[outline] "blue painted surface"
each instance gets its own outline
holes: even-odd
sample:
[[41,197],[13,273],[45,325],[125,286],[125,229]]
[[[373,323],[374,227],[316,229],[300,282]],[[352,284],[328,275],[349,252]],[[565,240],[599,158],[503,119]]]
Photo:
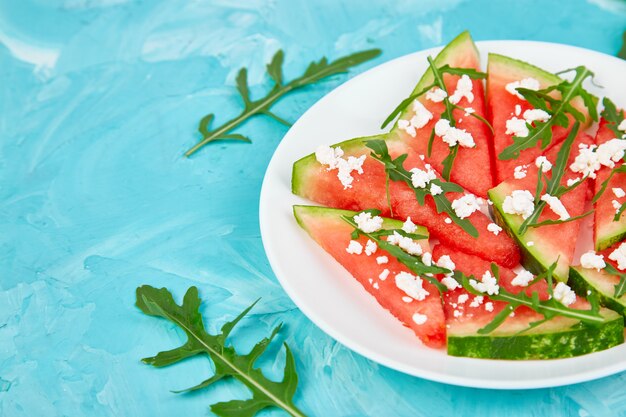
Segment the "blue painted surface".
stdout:
[[[301,382],[296,401],[312,416],[571,415],[626,416],[626,374],[568,387],[522,392],[498,392],[453,387],[411,377],[382,367],[343,348],[320,331],[297,310],[278,285],[264,255],[258,227],[258,200],[263,173],[286,128],[271,121],[257,120],[245,126],[254,138],[254,144],[217,144],[189,160],[180,155],[197,140],[195,130],[198,119],[209,111],[218,111],[218,122],[240,108],[232,85],[237,68],[247,64],[255,93],[263,90],[263,65],[279,47],[287,51],[287,76],[298,74],[307,62],[324,54],[334,57],[367,47],[381,47],[385,53],[376,63],[442,43],[468,27],[477,39],[530,39],[569,43],[609,53],[617,51],[626,22],[626,3],[620,0],[518,1],[512,6],[505,2],[447,0],[414,2],[352,1],[261,0],[242,2],[213,1],[37,0],[3,0],[0,7],[0,416],[204,416],[213,402],[247,395],[239,385],[230,383],[190,395],[175,395],[168,391],[193,385],[209,375],[209,364],[204,358],[157,371],[139,363],[139,359],[178,344],[181,336],[167,323],[141,315],[134,306],[134,289],[143,283],[169,287],[180,298],[189,285],[198,285],[214,327],[262,295],[262,301],[234,338],[244,350],[279,321],[287,323],[283,335],[295,351]],[[277,112],[295,121],[310,105],[341,82],[345,77],[311,88],[280,103]],[[284,354],[264,359],[269,375],[279,376]]]

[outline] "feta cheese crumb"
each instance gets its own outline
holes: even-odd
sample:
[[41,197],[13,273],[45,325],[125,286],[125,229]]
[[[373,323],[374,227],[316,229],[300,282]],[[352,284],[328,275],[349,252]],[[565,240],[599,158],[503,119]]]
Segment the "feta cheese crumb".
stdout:
[[534,211],[534,196],[527,190],[514,190],[510,195],[505,197],[503,204],[503,211],[508,214],[517,214],[521,215],[523,219],[527,219]]
[[455,127],[451,127],[449,120],[441,118],[435,125],[435,134],[443,139],[443,141],[451,147],[457,145],[470,148],[476,146],[472,135],[464,129],[459,129]]
[[473,308],[476,308],[483,304],[484,299],[484,296],[475,296],[473,300],[470,304],[469,306]]
[[422,247],[417,243],[410,238],[403,236],[396,232],[394,234],[387,237],[387,242],[393,245],[397,245],[406,252],[412,255],[422,255]]
[[485,310],[489,312],[493,312],[494,310],[494,306],[492,302],[489,302],[485,303]]
[[447,97],[447,93],[442,89],[438,87],[434,87],[434,88],[427,92],[426,95],[426,99],[436,103],[441,102]]
[[415,276],[409,273],[403,271],[395,275],[395,283],[397,287],[401,290],[408,296],[419,301],[424,300],[429,293],[428,291],[423,288],[423,281],[420,276]]
[[539,168],[541,167],[543,173],[545,173],[549,172],[552,168],[552,163],[544,156],[538,156],[535,161],[535,165]]
[[407,296],[403,296],[402,299],[403,302],[407,303],[411,303],[413,300],[413,298]]
[[315,153],[316,159],[320,164],[328,166],[328,170],[338,169],[337,176],[344,187],[344,189],[351,188],[353,180],[352,172],[356,171],[359,175],[363,173],[362,167],[367,155],[362,155],[359,157],[349,156],[347,160],[341,157],[345,154],[340,147],[333,148],[323,145],[318,147]]
[[413,168],[410,170],[411,174],[411,179],[412,185],[416,188],[425,188],[430,181],[436,179],[436,174],[432,168],[426,167],[428,169],[424,170],[417,168]]
[[529,247],[530,247],[534,246],[534,242],[532,241],[528,241],[526,245]]
[[377,244],[373,241],[369,239],[367,240],[365,247],[365,254],[368,256],[370,256],[377,251]]
[[617,187],[618,188],[612,188],[612,191],[617,198],[621,198],[625,196],[626,196],[626,192],[621,188]]
[[619,245],[608,257],[609,259],[614,261],[618,263],[618,269],[621,270],[625,270],[626,268],[626,242],[623,243]]
[[382,281],[385,281],[389,275],[390,271],[388,269],[384,269],[379,275],[379,279]]
[[496,278],[492,276],[490,271],[487,271],[483,274],[481,282],[479,282],[473,279],[469,280],[470,285],[476,290],[483,293],[487,293],[489,295],[499,294],[499,286]]
[[538,80],[533,78],[525,78],[521,80],[508,83],[505,87],[506,91],[513,95],[514,95],[521,99],[525,99],[517,90],[517,88],[524,88],[536,91],[540,89],[540,84]]
[[600,164],[612,168],[615,166],[615,162],[621,161],[623,157],[626,150],[626,140],[619,139],[615,138],[608,141],[600,145],[596,150],[597,157]]
[[414,313],[412,317],[413,321],[418,325],[420,325],[424,324],[427,320],[427,316],[423,314],[418,313]]
[[337,168],[338,161],[344,154],[343,150],[339,147],[333,148],[329,146],[321,145],[315,150],[316,159],[320,164],[329,166],[328,168],[329,170]]
[[455,290],[456,288],[460,288],[461,286],[455,279],[450,276],[445,276],[441,281],[441,283],[445,285],[448,289],[449,290]]
[[497,236],[503,229],[495,223],[491,223],[487,225],[487,230]]
[[451,271],[454,271],[456,267],[455,263],[452,260],[449,255],[443,255],[437,260],[436,265],[439,267],[447,269]]
[[534,278],[533,274],[528,271],[524,269],[520,271],[519,271],[511,282],[512,285],[516,286],[525,287],[529,285],[529,284]]
[[514,117],[506,121],[506,135],[511,134],[517,137],[527,137],[529,133],[529,130],[525,119],[521,119]]
[[566,220],[570,218],[570,216],[567,210],[558,197],[552,196],[548,194],[544,194],[541,198],[542,201],[546,202],[549,207],[555,214],[559,216],[559,220]]
[[455,200],[450,204],[455,213],[459,218],[464,219],[468,217],[476,211],[480,209],[480,207],[476,198],[473,194],[467,194]]
[[422,262],[427,266],[431,266],[432,264],[432,253],[428,252],[424,252],[422,256]]
[[471,107],[467,107],[466,109],[465,107],[465,111],[464,116],[468,116],[474,113],[475,113],[475,109]]
[[354,240],[351,240],[347,248],[346,249],[347,253],[360,255],[361,254],[363,250],[363,246],[358,242]]
[[381,229],[383,222],[383,218],[379,216],[374,216],[369,212],[361,212],[353,217],[353,219],[357,225],[360,230],[366,233],[372,233],[377,231]]
[[459,304],[463,304],[469,299],[469,295],[467,294],[461,294],[458,296],[457,303]]
[[540,109],[529,109],[524,112],[523,116],[525,120],[529,123],[531,123],[535,121],[539,121],[544,122],[550,119],[551,115],[545,111]]
[[589,146],[582,144],[579,148],[579,152],[574,161],[570,166],[570,170],[576,173],[580,173],[584,177],[596,178],[596,171],[600,169],[601,165],[594,146]]
[[521,166],[516,166],[514,169],[514,178],[517,179],[522,179],[526,177],[527,173],[527,165],[519,165]]
[[407,218],[402,227],[402,230],[407,233],[415,233],[417,229],[417,227],[412,221],[410,217],[407,217]]
[[618,212],[621,207],[621,204],[616,200],[612,200],[611,202],[613,207],[616,211],[616,213]]
[[441,194],[443,191],[443,189],[438,185],[433,183],[430,187],[430,192],[433,196]]
[[405,131],[408,134],[415,138],[417,129],[421,129],[433,118],[433,114],[427,109],[426,110],[425,106],[417,99],[413,101],[413,106],[414,115],[408,120],[404,120],[402,119],[398,120],[398,128]]
[[581,178],[572,178],[567,180],[567,186],[570,187],[572,186],[581,180]]
[[377,281],[376,283],[373,284],[373,288],[378,290],[379,289],[379,285]]
[[606,266],[603,255],[598,255],[592,250],[583,254],[580,259],[580,263],[583,268],[592,269],[596,269],[598,272]]
[[451,218],[447,217],[444,220],[445,223],[447,224],[451,224],[452,222]]
[[471,79],[467,74],[463,74],[457,82],[456,89],[454,93],[450,96],[449,101],[454,104],[458,104],[463,97],[466,97],[469,103],[472,103],[474,99],[473,88],[473,84]]
[[378,265],[387,264],[388,262],[388,257],[386,256],[380,256],[376,258],[376,261]]
[[522,110],[521,105],[517,104],[516,103],[514,112],[515,116],[519,116],[520,115]]
[[458,318],[462,316],[463,314],[462,312],[458,310],[454,310],[453,312],[453,316],[456,318]]
[[562,303],[563,305],[568,306],[576,301],[576,296],[573,290],[566,284],[560,281],[556,286],[553,291],[553,295],[554,299]]

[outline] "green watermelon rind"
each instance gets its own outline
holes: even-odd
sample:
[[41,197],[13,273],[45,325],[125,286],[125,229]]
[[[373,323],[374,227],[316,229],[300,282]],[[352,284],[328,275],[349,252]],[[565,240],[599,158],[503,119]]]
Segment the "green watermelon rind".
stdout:
[[[520,237],[517,231],[522,223],[520,216],[516,215],[505,214],[502,207],[505,196],[499,192],[500,186],[488,191],[489,199],[493,202],[493,206],[492,214],[496,223],[503,227],[507,233],[515,240],[520,250],[521,258],[521,263],[526,269],[535,274],[539,274],[544,272],[553,264],[552,260],[544,260],[542,256],[543,248],[541,248],[541,242],[534,239],[535,245],[530,247],[527,244],[529,240]],[[567,282],[568,278],[568,272],[563,273],[559,273],[557,268],[554,274],[554,278],[559,281]]]
[[623,241],[626,237],[626,223],[616,222],[621,226],[613,233],[609,233],[602,236],[598,236],[595,243],[595,250],[600,251],[604,250],[610,247],[619,242]]
[[519,334],[517,329],[513,332],[507,333],[507,327],[506,323],[491,334],[485,335],[455,335],[448,329],[447,348],[447,353],[452,356],[488,359],[525,360],[538,360],[574,357],[608,349],[624,342],[624,317],[610,310],[601,309],[601,313],[606,320],[598,326],[587,326],[579,323],[572,325],[569,319],[564,319],[562,326],[554,325],[546,331],[542,330],[542,325],[523,333]]
[[570,268],[569,284],[576,293],[584,297],[588,297],[588,291],[596,294],[601,304],[606,307],[626,317],[626,295],[619,298],[614,298],[614,287],[612,283],[608,283],[605,278],[605,272],[588,269],[577,266]]

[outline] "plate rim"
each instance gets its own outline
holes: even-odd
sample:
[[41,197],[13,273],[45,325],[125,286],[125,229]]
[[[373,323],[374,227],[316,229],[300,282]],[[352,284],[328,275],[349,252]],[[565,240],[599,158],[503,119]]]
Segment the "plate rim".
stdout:
[[[347,80],[323,96],[307,109],[285,134],[276,148],[264,174],[259,200],[259,224],[264,250],[276,279],[298,309],[317,327],[337,342],[354,352],[381,365],[406,374],[441,383],[474,388],[504,390],[535,389],[555,387],[580,383],[612,375],[626,370],[626,360],[603,367],[579,372],[573,375],[546,377],[537,380],[507,381],[471,378],[426,370],[418,370],[397,360],[381,356],[375,351],[340,334],[322,318],[309,308],[289,281],[284,279],[285,274],[278,257],[272,250],[268,250],[269,240],[268,209],[267,194],[271,175],[278,163],[283,140],[288,137],[298,122],[319,106],[332,95],[340,93],[356,81],[369,75],[374,71],[383,71],[384,67],[398,65],[399,61],[410,60],[417,55],[429,54],[433,55],[439,52],[445,46],[438,46],[399,56],[375,66]],[[486,40],[475,42],[482,55],[492,46],[512,45],[525,46],[566,48],[574,51],[578,50],[587,54],[598,55],[612,60],[619,65],[625,65],[626,61],[604,53],[572,45],[541,41],[513,40]],[[486,359],[458,358],[462,360],[487,362],[522,363],[536,362],[549,363],[556,361],[575,361],[581,357],[536,361],[513,361]],[[309,205],[318,205],[312,201]],[[597,352],[588,355],[601,353]]]

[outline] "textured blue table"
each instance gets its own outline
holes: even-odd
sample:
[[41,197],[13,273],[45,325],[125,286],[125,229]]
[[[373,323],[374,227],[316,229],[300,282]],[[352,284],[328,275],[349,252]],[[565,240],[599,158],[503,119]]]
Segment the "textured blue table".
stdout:
[[[247,395],[235,382],[189,395],[175,395],[168,391],[193,385],[209,375],[208,361],[200,359],[158,371],[140,363],[138,359],[179,344],[180,336],[168,323],[144,316],[134,306],[134,289],[143,283],[169,287],[179,297],[191,284],[199,287],[214,328],[262,295],[263,300],[233,339],[244,350],[278,321],[286,322],[284,336],[295,352],[302,382],[295,401],[312,416],[423,416],[466,415],[603,416],[626,415],[626,374],[568,387],[520,392],[498,392],[454,387],[418,379],[382,367],[340,346],[309,322],[294,306],[276,282],[263,251],[258,228],[258,199],[263,173],[285,129],[273,121],[259,120],[246,125],[255,142],[251,145],[235,143],[211,146],[189,161],[180,154],[198,139],[195,130],[198,119],[210,110],[225,118],[240,108],[232,85],[237,68],[248,65],[254,92],[262,91],[263,65],[279,47],[285,49],[288,76],[298,74],[307,62],[325,54],[331,57],[374,46],[385,51],[375,63],[445,42],[467,27],[477,39],[533,39],[573,44],[612,54],[619,48],[621,33],[626,27],[626,3],[620,0],[517,1],[512,7],[503,2],[474,1],[368,2],[257,0],[230,6],[228,1],[2,0],[0,8],[0,416],[206,416],[210,403]],[[293,121],[315,101],[343,81],[344,77],[313,87],[282,102],[276,111]],[[264,363],[274,376],[280,375],[284,354],[272,363],[272,354]]]

